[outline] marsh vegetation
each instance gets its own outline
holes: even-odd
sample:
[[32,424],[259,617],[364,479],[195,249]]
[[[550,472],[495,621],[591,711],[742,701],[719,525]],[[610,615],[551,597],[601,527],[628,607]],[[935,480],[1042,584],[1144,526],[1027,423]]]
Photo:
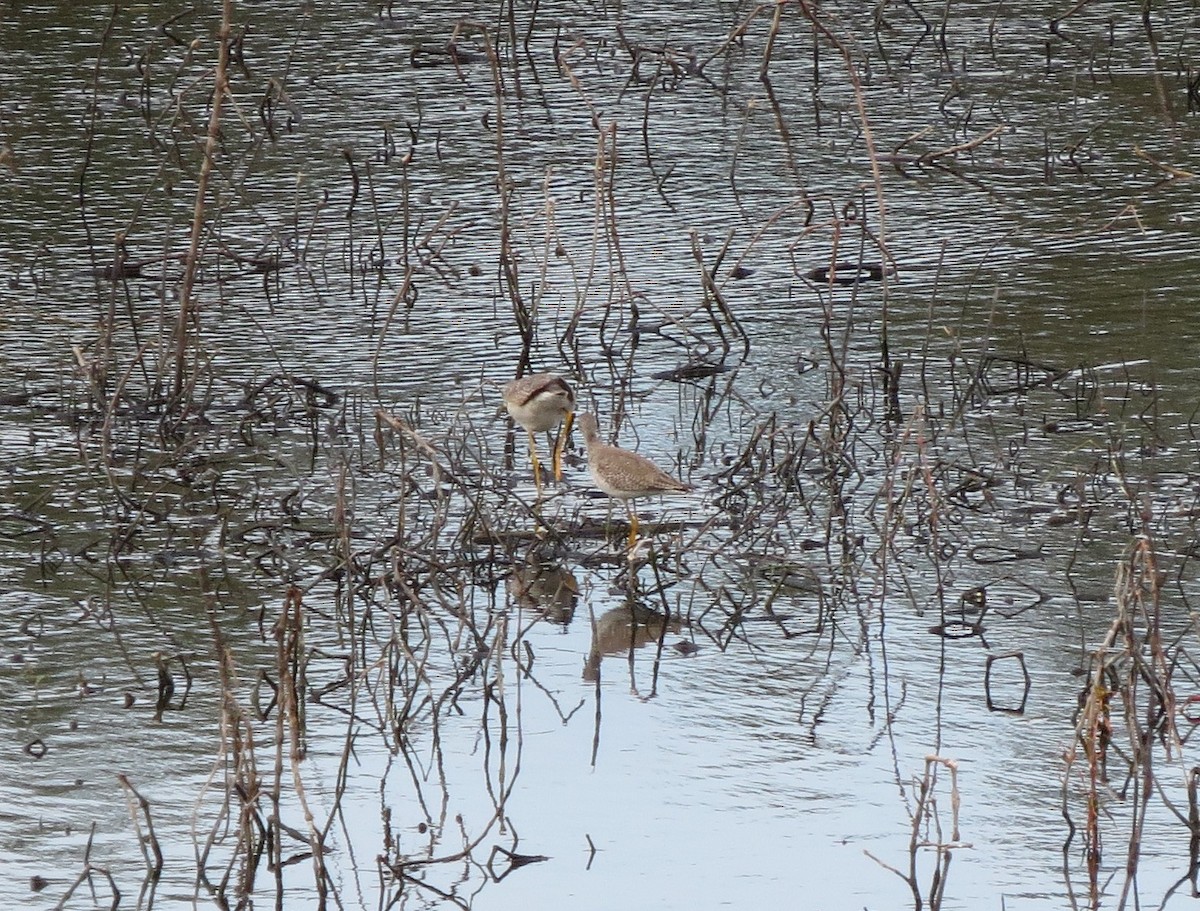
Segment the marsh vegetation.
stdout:
[[[1194,250],[1198,249],[1196,4],[821,2],[658,4],[240,4],[0,7],[0,844],[7,904],[36,907],[430,908],[789,907],[800,890],[815,908],[1177,907],[1198,894],[1200,640],[1195,620],[1199,501]],[[580,411],[600,415],[601,437],[647,457],[695,490],[638,502],[640,542],[628,549],[626,511],[594,491],[579,430],[566,442],[563,477],[534,484],[525,434],[501,409],[505,383],[543,369],[570,379]]]

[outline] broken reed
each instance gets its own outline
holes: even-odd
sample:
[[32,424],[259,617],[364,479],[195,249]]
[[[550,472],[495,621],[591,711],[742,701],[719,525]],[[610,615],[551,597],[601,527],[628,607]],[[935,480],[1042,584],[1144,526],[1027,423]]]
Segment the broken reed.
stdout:
[[[1125,559],[1117,568],[1113,604],[1115,615],[1104,638],[1091,655],[1081,696],[1075,747],[1065,754],[1067,769],[1063,785],[1063,807],[1073,836],[1080,833],[1086,868],[1089,903],[1094,907],[1110,889],[1103,866],[1105,829],[1118,819],[1129,827],[1119,843],[1125,845],[1126,859],[1117,905],[1123,907],[1131,897],[1151,801],[1156,795],[1192,832],[1191,870],[1200,863],[1196,850],[1199,832],[1192,789],[1187,790],[1188,810],[1178,807],[1173,792],[1157,773],[1160,762],[1165,770],[1177,764],[1185,741],[1178,727],[1179,702],[1174,683],[1185,637],[1178,637],[1167,629],[1162,609],[1164,575],[1160,570],[1153,537],[1145,533],[1131,544]],[[1077,792],[1083,798],[1082,820],[1077,819]],[[1124,805],[1123,813],[1114,813],[1114,801]]]

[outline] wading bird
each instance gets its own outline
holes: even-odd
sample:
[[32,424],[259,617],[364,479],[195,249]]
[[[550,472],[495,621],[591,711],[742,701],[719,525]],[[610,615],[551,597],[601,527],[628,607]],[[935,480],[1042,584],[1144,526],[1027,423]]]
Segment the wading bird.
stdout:
[[535,484],[541,491],[541,472],[535,437],[535,432],[548,432],[563,423],[563,428],[556,437],[552,457],[552,463],[555,480],[562,481],[562,449],[572,424],[575,405],[575,396],[572,387],[560,376],[550,373],[538,373],[511,381],[503,388],[503,400],[510,417],[527,431]]
[[590,474],[596,486],[611,497],[624,500],[630,521],[629,548],[636,544],[638,529],[637,515],[630,501],[635,498],[671,492],[688,492],[693,488],[664,472],[648,459],[637,453],[604,443],[600,440],[597,418],[591,414],[581,414],[578,423],[586,441]]

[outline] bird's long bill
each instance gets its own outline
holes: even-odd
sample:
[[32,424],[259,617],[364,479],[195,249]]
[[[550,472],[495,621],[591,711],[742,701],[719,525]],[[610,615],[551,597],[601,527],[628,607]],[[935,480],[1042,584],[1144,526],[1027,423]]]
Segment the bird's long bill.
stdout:
[[556,481],[562,481],[562,453],[574,422],[574,412],[568,411],[555,441],[553,456],[553,468]]

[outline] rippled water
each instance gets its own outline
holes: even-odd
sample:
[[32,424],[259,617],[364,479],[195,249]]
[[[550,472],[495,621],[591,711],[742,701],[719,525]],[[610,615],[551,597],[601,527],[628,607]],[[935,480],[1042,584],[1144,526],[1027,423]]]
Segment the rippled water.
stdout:
[[[341,907],[898,907],[914,902],[905,872],[926,756],[957,762],[958,805],[940,765],[933,791],[940,830],[922,823],[915,866],[927,906],[937,842],[952,849],[942,907],[1057,908],[1119,903],[1127,826],[1138,792],[1113,758],[1101,879],[1110,893],[1088,897],[1081,835],[1069,843],[1064,800],[1080,826],[1085,792],[1081,760],[1068,769],[1085,668],[1113,621],[1113,580],[1124,553],[1149,528],[1168,583],[1162,601],[1176,698],[1200,680],[1189,650],[1194,545],[1196,118],[1188,109],[1189,3],[1151,9],[1157,59],[1135,12],[1085,7],[1051,33],[1046,11],[951,6],[928,34],[911,7],[821,3],[814,58],[813,26],[798,6],[782,6],[767,83],[760,81],[770,9],[754,17],[744,38],[724,40],[755,8],[718,2],[687,10],[539,4],[527,54],[503,42],[501,106],[483,53],[455,64],[436,56],[463,16],[496,27],[497,9],[298,10],[275,2],[244,9],[243,66],[234,67],[236,110],[226,112],[195,357],[204,417],[163,433],[149,388],[169,370],[181,251],[187,246],[213,25],[150,6],[119,10],[27,6],[0,11],[0,892],[9,904],[54,907],[86,862],[107,869],[132,903],[143,881],[143,860],[118,773],[147,798],[167,861],[153,898],[162,907],[213,899],[196,883],[196,853],[212,832],[211,880],[236,863],[233,831],[220,820],[228,768],[214,626],[219,626],[239,677],[233,690],[251,716],[278,679],[272,628],[292,582],[305,590],[306,755],[296,766],[319,826],[340,798],[325,860]],[[583,409],[622,416],[621,442],[686,476],[699,491],[644,505],[642,517],[676,524],[655,536],[661,562],[639,570],[632,595],[623,558],[599,535],[609,506],[590,496],[577,444],[568,458],[567,482],[535,515],[523,441],[496,414],[522,348],[501,266],[498,122],[520,294],[537,305],[533,365],[573,376]],[[1186,770],[1196,763],[1186,724],[1159,744],[1135,891],[1145,903],[1182,904],[1188,869]],[[512,584],[530,542],[540,541],[579,596],[543,616]],[[669,606],[679,619],[629,651],[618,638],[598,647],[605,617]],[[457,477],[439,486],[419,448],[377,434],[376,409],[405,418]],[[114,422],[105,427],[89,371],[111,305]],[[436,608],[425,640],[387,579],[398,565]],[[841,286],[807,278],[832,262],[890,264],[888,279]],[[884,422],[879,344],[902,363],[899,422]],[[286,907],[320,903],[306,857],[282,869]],[[275,777],[275,713],[252,722],[260,783]],[[704,309],[696,252],[750,341]],[[145,272],[128,282],[97,280],[117,236]],[[990,590],[982,637],[940,637],[970,629],[962,596],[979,585]],[[1020,702],[1018,651],[1031,678],[1023,713],[989,711],[984,683],[991,657],[995,702]],[[340,495],[360,575],[346,592],[336,518]],[[703,355],[727,371],[677,384],[656,377]],[[281,819],[307,831],[288,761],[283,761]],[[382,695],[420,703],[398,738]],[[352,689],[345,685],[351,610],[363,627]],[[177,691],[156,711],[156,655],[163,657]],[[429,642],[429,664],[414,672],[394,649]],[[337,785],[351,699],[356,719],[342,796]],[[260,868],[254,904],[274,904],[275,874]],[[509,871],[493,847],[547,858]],[[404,888],[378,856],[417,862]],[[860,76],[867,133],[840,48]],[[260,275],[247,257],[278,256],[284,267]],[[1019,364],[1059,379],[1030,388]],[[729,474],[749,445],[759,468]],[[337,395],[306,399],[296,377]],[[278,79],[269,133],[262,100]],[[847,423],[829,418],[835,388]]]

